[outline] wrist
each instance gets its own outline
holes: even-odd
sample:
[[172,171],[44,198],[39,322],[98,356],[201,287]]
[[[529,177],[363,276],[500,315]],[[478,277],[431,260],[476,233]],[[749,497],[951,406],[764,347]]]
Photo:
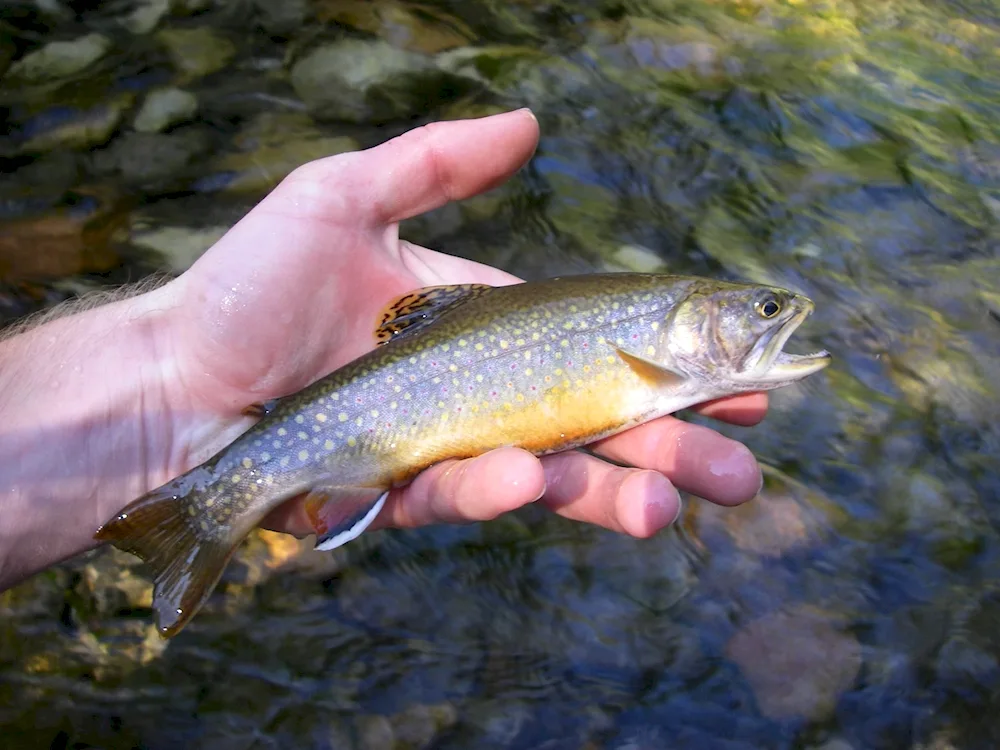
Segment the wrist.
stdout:
[[165,395],[172,362],[167,346],[173,295],[168,287],[53,320],[0,342],[0,517],[0,590],[47,566],[97,545],[92,536],[97,527],[135,497],[165,479],[172,461],[170,405]]

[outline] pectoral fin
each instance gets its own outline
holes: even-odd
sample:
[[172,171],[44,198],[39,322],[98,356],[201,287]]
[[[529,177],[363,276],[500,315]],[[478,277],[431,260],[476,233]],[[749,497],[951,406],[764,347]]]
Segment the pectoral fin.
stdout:
[[383,344],[403,334],[410,334],[431,324],[445,312],[476,298],[495,287],[482,284],[454,285],[426,287],[409,292],[390,303],[380,316],[375,332],[378,344]]
[[376,517],[383,506],[388,495],[388,491],[382,488],[327,486],[317,486],[310,491],[305,500],[305,510],[316,535],[316,550],[332,550],[360,536]]
[[681,385],[687,378],[664,365],[625,351],[616,347],[616,353],[633,371],[636,375],[654,385],[661,387],[675,387]]
[[270,413],[277,405],[280,399],[272,399],[266,401],[256,402],[249,405],[240,411],[243,416],[257,417],[263,417]]

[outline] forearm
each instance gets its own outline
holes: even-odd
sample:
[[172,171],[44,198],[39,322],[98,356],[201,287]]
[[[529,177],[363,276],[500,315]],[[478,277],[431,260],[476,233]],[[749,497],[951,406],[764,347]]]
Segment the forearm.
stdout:
[[158,476],[169,463],[170,440],[163,383],[168,382],[170,363],[160,331],[166,318],[169,296],[158,290],[51,321],[0,342],[0,591],[32,573],[94,546],[93,531],[126,503],[166,477]]

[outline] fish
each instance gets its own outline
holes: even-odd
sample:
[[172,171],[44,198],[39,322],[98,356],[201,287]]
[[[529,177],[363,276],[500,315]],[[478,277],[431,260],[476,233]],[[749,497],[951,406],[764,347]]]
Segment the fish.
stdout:
[[695,404],[738,393],[770,390],[794,383],[826,367],[832,359],[826,350],[800,356],[782,351],[788,339],[814,310],[814,302],[800,294],[772,286],[666,274],[598,273],[545,279],[495,287],[481,284],[445,285],[416,289],[390,302],[375,322],[373,349],[299,391],[246,407],[259,420],[233,442],[200,465],[135,500],[97,530],[94,537],[143,559],[151,571],[154,584],[153,609],[161,636],[174,637],[206,602],[239,544],[276,506],[303,495],[317,550],[332,550],[360,536],[377,516],[392,488],[404,486],[422,471],[446,459],[473,457],[502,446],[516,446],[539,456],[575,449]]

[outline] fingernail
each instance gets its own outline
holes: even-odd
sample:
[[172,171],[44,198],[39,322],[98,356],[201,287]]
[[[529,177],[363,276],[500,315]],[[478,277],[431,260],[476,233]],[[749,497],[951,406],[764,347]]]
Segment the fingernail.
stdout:
[[682,511],[682,502],[678,492],[666,479],[662,477],[662,482],[657,482],[658,486],[652,497],[646,501],[645,506],[646,521],[652,527],[658,530],[665,528],[676,522]]
[[537,118],[529,107],[524,107],[516,111],[519,112],[528,114],[533,120],[537,121]]

